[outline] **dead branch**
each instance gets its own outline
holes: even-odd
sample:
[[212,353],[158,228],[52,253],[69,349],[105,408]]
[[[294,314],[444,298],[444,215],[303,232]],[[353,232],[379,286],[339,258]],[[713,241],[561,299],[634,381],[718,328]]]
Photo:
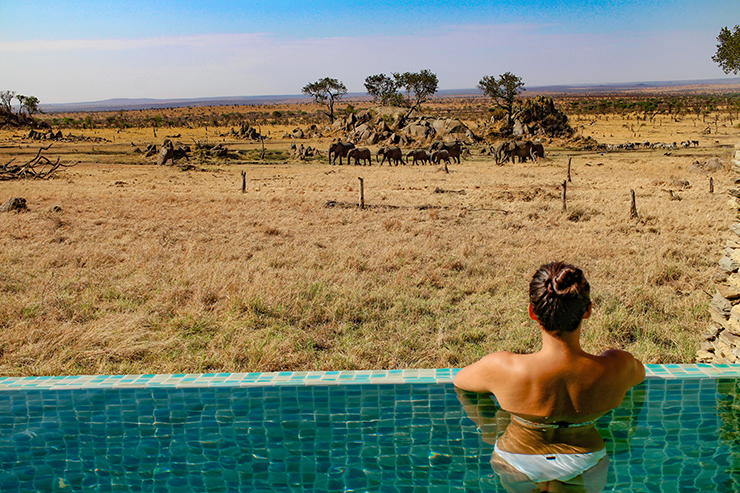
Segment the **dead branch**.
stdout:
[[78,162],[67,164],[61,164],[59,156],[54,163],[40,153],[49,149],[53,144],[48,145],[50,146],[40,148],[34,158],[24,164],[20,165],[10,166],[15,158],[4,165],[0,168],[0,180],[29,179],[49,179],[58,169],[65,169],[76,165]]

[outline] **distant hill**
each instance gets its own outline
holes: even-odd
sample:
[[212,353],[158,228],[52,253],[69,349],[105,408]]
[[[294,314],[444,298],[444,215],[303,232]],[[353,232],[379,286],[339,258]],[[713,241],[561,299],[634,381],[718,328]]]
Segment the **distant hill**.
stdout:
[[[46,113],[63,112],[83,112],[131,110],[195,106],[260,105],[267,104],[294,103],[301,100],[310,101],[305,95],[266,95],[262,96],[243,96],[183,99],[150,99],[146,98],[132,99],[120,98],[89,102],[50,104],[41,104],[40,109]],[[658,81],[627,83],[583,85],[526,86],[526,94],[571,94],[576,95],[595,94],[636,93],[665,92],[669,93],[734,92],[740,93],[740,78],[730,78],[726,79],[716,79],[681,81]],[[450,96],[481,95],[477,88],[443,90],[437,91],[437,96]],[[355,100],[370,99],[366,93],[347,93],[347,99]]]

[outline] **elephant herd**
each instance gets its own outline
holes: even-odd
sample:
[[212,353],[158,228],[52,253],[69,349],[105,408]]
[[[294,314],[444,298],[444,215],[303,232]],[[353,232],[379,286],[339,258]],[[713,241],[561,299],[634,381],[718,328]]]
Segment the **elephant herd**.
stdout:
[[[413,165],[422,164],[460,163],[463,147],[458,141],[450,143],[437,141],[433,143],[429,149],[415,149],[408,151],[405,155],[399,146],[388,146],[380,147],[376,153],[376,160],[381,166],[386,162],[396,165],[409,163]],[[491,148],[491,152],[495,157],[496,163],[500,165],[510,161],[514,164],[519,157],[519,162],[524,162],[528,159],[537,162],[538,158],[545,157],[545,152],[543,144],[538,142],[515,140],[508,140],[500,143],[495,149]],[[367,147],[357,148],[353,143],[337,141],[331,144],[328,152],[330,164],[336,164],[337,157],[341,166],[343,157],[347,159],[348,164],[354,160],[354,165],[372,165],[372,153]]]
[[[379,161],[381,166],[386,162],[397,165],[401,164],[405,165],[410,161],[412,165],[423,164],[435,164],[455,162],[459,164],[463,146],[458,142],[450,143],[434,142],[428,151],[424,149],[415,149],[410,151],[404,156],[403,152],[399,146],[385,146],[378,149],[376,153],[376,162]],[[328,152],[330,164],[335,164],[338,157],[340,166],[342,163],[342,158],[346,158],[349,165],[354,160],[354,165],[372,165],[372,155],[369,148],[357,148],[353,143],[337,141],[331,144]]]

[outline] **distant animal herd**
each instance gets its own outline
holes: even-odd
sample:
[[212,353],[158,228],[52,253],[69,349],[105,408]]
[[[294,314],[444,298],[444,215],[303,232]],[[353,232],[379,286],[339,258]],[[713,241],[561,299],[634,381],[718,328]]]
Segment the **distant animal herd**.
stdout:
[[[390,165],[408,164],[413,165],[460,163],[462,155],[467,152],[465,145],[459,141],[453,142],[444,142],[436,141],[427,149],[412,149],[405,153],[399,146],[382,146],[375,153],[375,162],[382,166],[386,162]],[[496,163],[500,165],[510,161],[515,164],[517,157],[520,163],[530,159],[535,162],[540,158],[545,158],[545,150],[542,142],[526,140],[509,140],[500,143],[495,147],[484,147],[481,152],[488,153],[495,157]],[[368,147],[357,147],[351,142],[344,142],[340,140],[332,143],[328,149],[329,163],[342,165],[345,157],[348,164],[371,166],[373,154]],[[671,150],[679,148],[699,147],[699,141],[693,140],[687,140],[679,143],[646,142],[629,142],[618,144],[599,144],[582,146],[581,151],[618,151],[642,149],[657,149]]]
[[684,148],[695,147],[699,147],[699,141],[695,140],[686,140],[679,143],[675,142],[670,143],[654,142],[652,143],[648,141],[640,142],[629,142],[617,144],[606,144],[586,145],[581,149],[585,151],[616,151],[625,150],[648,149],[657,149],[674,150],[678,148],[679,146]]
[[[375,152],[376,160],[381,166],[387,161],[389,165],[409,164],[413,165],[461,163],[461,157],[466,150],[462,142],[444,142],[436,141],[427,149],[413,149],[405,153],[397,146],[382,146]],[[495,156],[497,164],[502,164],[509,161],[516,162],[516,158],[523,162],[530,158],[534,161],[545,156],[544,146],[539,142],[511,140],[500,144],[495,148],[489,148],[491,154]],[[345,157],[348,164],[363,165],[372,165],[372,152],[366,147],[357,147],[351,142],[336,141],[331,144],[328,151],[329,163],[342,165]]]

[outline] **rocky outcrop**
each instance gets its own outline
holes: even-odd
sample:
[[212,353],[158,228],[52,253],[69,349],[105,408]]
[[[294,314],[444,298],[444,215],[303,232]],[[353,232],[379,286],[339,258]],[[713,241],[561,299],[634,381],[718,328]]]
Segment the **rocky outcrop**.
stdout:
[[161,148],[157,157],[157,164],[160,165],[175,164],[175,161],[182,158],[189,160],[190,146],[181,143],[177,141],[174,142],[169,139],[165,139],[162,144]]
[[568,122],[567,116],[561,111],[556,108],[552,98],[544,96],[535,96],[537,97],[522,100],[516,105],[512,114],[512,125],[508,126],[508,117],[503,114],[493,117],[490,122],[484,122],[479,125],[478,132],[490,141],[513,136],[525,138],[544,137],[570,139],[575,132]]
[[51,130],[43,131],[36,130],[30,129],[26,137],[27,139],[36,140],[47,140],[58,141],[64,138],[60,129],[56,133]]
[[232,128],[229,135],[238,138],[251,140],[255,141],[259,141],[264,138],[259,132],[258,130],[252,127],[248,123],[244,122],[237,131],[237,129]]
[[339,118],[331,127],[332,133],[344,140],[350,141],[358,145],[397,145],[406,146],[412,144],[416,144],[422,147],[429,145],[432,141],[459,141],[471,144],[480,141],[479,137],[459,119],[443,118],[438,118],[426,116],[405,119],[399,128],[399,119],[391,115],[378,116],[372,110]]

